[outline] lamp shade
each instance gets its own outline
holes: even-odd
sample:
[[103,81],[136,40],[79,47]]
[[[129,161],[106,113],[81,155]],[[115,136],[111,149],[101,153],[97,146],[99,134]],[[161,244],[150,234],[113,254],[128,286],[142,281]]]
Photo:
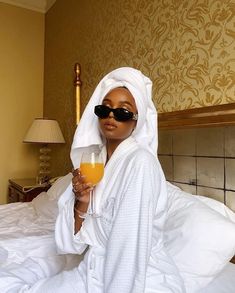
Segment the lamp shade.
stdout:
[[23,141],[23,142],[32,143],[65,143],[65,141],[62,133],[58,123],[56,120],[39,118],[36,118],[33,122],[26,135]]

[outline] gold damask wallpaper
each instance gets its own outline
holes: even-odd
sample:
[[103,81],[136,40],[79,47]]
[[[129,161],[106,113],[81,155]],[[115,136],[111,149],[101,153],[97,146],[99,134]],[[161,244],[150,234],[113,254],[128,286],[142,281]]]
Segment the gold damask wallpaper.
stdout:
[[75,101],[73,83],[73,67],[75,62],[80,62],[82,70],[82,108],[83,110],[97,83],[108,72],[115,68],[122,66],[132,66],[141,70],[153,80],[153,96],[154,102],[159,112],[165,112],[235,102],[235,39],[234,19],[235,11],[235,0],[114,0],[91,0],[87,1],[75,0],[57,0],[46,16],[45,63],[45,86],[44,109],[45,116],[58,119],[67,142],[65,146],[56,146],[54,152],[53,168],[55,175],[63,173],[70,169],[69,150],[75,128]]

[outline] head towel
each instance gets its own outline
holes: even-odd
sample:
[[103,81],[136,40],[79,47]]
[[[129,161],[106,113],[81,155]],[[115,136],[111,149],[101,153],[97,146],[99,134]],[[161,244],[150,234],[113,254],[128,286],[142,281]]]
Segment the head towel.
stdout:
[[152,84],[151,80],[136,69],[128,67],[123,67],[115,70],[106,75],[98,84],[86,107],[76,130],[73,141],[71,151],[71,159],[75,168],[79,167],[82,149],[92,145],[103,145],[104,143],[99,131],[98,118],[94,113],[94,107],[99,104],[101,104],[105,95],[113,89],[119,87],[126,87],[132,94],[135,100],[138,112],[138,119],[136,127],[132,134],[136,141],[155,155],[157,155],[157,144],[158,140],[157,129],[157,112],[152,100]]

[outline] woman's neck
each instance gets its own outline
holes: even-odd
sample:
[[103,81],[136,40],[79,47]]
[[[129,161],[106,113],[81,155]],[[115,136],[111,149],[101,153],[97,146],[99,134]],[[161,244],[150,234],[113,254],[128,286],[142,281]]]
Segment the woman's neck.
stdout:
[[118,146],[123,140],[108,140],[106,144],[107,154],[107,161],[108,161]]

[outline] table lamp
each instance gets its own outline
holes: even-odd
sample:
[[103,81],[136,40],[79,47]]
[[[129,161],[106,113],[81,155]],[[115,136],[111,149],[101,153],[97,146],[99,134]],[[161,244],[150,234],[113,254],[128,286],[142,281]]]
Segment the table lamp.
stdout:
[[48,146],[48,144],[65,143],[65,141],[62,133],[58,123],[56,120],[43,118],[36,118],[33,122],[25,136],[23,142],[28,143],[38,143],[44,145],[40,149],[40,156],[39,171],[37,179],[37,184],[42,184],[48,181],[50,173],[50,154],[51,150]]

